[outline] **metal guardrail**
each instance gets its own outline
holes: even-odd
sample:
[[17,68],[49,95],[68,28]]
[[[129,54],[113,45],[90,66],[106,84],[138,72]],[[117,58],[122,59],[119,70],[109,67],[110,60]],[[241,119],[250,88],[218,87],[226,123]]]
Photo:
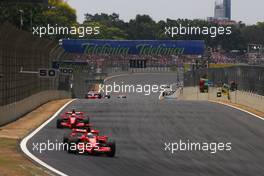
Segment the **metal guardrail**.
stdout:
[[233,81],[238,85],[238,90],[244,91],[251,92],[255,94],[264,95],[264,67],[262,66],[254,66],[247,65],[243,66],[236,66],[225,68],[218,68],[204,69],[187,72],[184,75],[184,86],[190,87],[199,85],[199,79],[202,77],[207,76],[208,79],[212,82],[214,86],[220,86],[224,84],[228,84]]

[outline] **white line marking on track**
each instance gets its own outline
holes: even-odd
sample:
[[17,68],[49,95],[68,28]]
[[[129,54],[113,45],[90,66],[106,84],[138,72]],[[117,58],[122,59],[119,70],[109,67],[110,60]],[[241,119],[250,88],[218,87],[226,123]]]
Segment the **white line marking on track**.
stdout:
[[22,150],[26,155],[37,163],[51,171],[61,176],[69,176],[64,173],[56,169],[44,162],[39,159],[30,152],[27,147],[27,142],[36,134],[48,124],[54,119],[55,119],[58,114],[67,106],[71,103],[77,99],[74,99],[68,102],[63,106],[49,119],[40,126],[27,136],[21,141],[20,146]]
[[104,81],[105,82],[111,79],[118,77],[127,76],[131,74],[132,73],[125,73],[123,74],[116,75],[110,76],[105,78]]
[[[111,79],[118,77],[126,76],[133,75],[146,75],[161,74],[168,74],[166,73],[138,73],[128,72],[130,73],[125,73],[117,75],[110,76],[105,78],[104,81],[105,82]],[[170,74],[177,74],[175,73],[167,73]]]
[[262,120],[264,120],[264,118],[260,116],[255,114],[243,109],[229,104],[222,102],[215,101],[211,100],[208,101],[211,102],[224,105],[227,106],[228,106],[241,111],[249,114]]

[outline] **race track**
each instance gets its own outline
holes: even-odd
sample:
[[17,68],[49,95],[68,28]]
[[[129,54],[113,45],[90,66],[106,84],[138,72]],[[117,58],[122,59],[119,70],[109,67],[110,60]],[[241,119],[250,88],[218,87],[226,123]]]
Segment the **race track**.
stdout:
[[[33,154],[46,163],[67,175],[74,176],[174,176],[252,176],[259,176],[264,174],[264,169],[263,165],[264,157],[264,121],[243,112],[225,106],[207,102],[177,101],[160,101],[157,94],[150,96],[146,96],[138,94],[128,94],[126,99],[117,99],[115,94],[108,100],[76,100],[63,110],[67,111],[74,107],[79,111],[83,111],[91,116],[91,123],[104,134],[110,136],[116,141],[117,147],[117,156],[113,158],[69,154],[65,151],[47,151],[41,154],[37,151],[33,151],[33,143],[51,141],[62,141],[62,136],[67,130],[62,130],[56,129],[56,119],[51,122],[32,138],[28,142],[27,147]],[[178,140],[200,142],[232,142],[232,151],[219,151],[213,155],[209,152],[197,151],[180,151],[172,154],[164,150],[165,147],[164,142],[177,142]],[[132,75],[113,78],[109,82],[113,81],[134,84],[147,84],[174,83],[176,79],[175,75],[167,74],[155,74],[145,75]]]

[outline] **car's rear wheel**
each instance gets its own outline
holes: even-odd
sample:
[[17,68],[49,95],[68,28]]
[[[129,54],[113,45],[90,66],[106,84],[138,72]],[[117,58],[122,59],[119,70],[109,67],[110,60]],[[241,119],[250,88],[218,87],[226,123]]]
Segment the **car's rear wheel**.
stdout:
[[78,147],[79,139],[77,138],[69,138],[68,141],[68,153],[77,154],[78,152]]
[[64,127],[61,125],[61,124],[63,120],[61,119],[57,119],[56,125],[58,129],[59,128],[60,129]]
[[83,120],[83,123],[88,124],[90,123],[90,119],[88,118],[87,118]]
[[64,145],[66,143],[68,143],[68,137],[66,136],[63,137],[63,141]]
[[109,142],[108,145],[110,147],[111,151],[107,153],[107,156],[110,157],[114,157],[115,155],[116,150],[116,146],[115,142]]
[[70,132],[66,133],[65,133],[63,137],[63,141],[64,145],[66,143],[68,143],[70,134],[72,133]]
[[87,118],[82,120],[82,121],[85,125],[85,126],[90,124],[90,120],[88,116]]

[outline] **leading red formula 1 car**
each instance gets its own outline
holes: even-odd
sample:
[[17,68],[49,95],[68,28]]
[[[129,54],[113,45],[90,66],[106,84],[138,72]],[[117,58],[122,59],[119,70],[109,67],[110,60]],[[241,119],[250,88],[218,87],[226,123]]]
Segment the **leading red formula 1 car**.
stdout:
[[68,139],[68,152],[70,153],[81,154],[85,154],[85,153],[93,155],[105,155],[109,157],[113,157],[115,156],[116,146],[115,142],[110,141],[107,136],[100,136],[99,137],[98,132],[93,133],[91,130],[89,133],[79,133],[75,136],[74,135],[69,138]]
[[62,115],[61,116],[58,120],[57,118],[57,122],[56,124],[57,128],[89,128],[90,126],[90,121],[89,117],[85,117],[83,112],[77,112],[77,114],[74,110],[73,112],[67,112]]
[[60,116],[64,116],[64,117],[75,114],[76,115],[80,116],[84,116],[84,112],[75,112],[75,110],[71,110],[73,111],[66,112]]

